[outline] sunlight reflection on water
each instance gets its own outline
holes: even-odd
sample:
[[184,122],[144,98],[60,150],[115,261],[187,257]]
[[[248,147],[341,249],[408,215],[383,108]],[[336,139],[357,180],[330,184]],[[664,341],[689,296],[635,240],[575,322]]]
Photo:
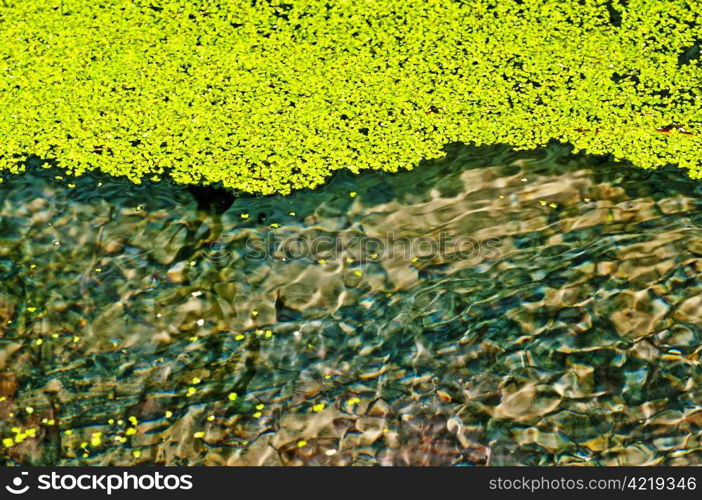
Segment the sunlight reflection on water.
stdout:
[[[514,152],[506,148],[452,148],[448,158],[399,174],[340,175],[324,188],[287,197],[240,197],[221,215],[201,211],[186,189],[165,183],[138,187],[107,179],[56,180],[52,171],[8,179],[0,187],[0,438],[14,440],[0,451],[4,463],[65,464],[415,464],[696,464],[700,462],[699,318],[702,241],[701,185],[669,170],[653,173],[568,154],[562,146],[535,152]],[[306,251],[291,255],[283,242],[307,242]],[[411,251],[393,251],[388,239],[410,242]],[[350,241],[381,241],[376,247],[343,246]],[[324,241],[314,252],[308,243]]]

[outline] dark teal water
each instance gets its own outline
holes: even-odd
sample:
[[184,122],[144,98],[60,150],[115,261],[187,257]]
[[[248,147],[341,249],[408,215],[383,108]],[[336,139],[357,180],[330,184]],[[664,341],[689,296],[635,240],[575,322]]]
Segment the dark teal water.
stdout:
[[506,148],[453,148],[447,159],[394,175],[339,176],[321,189],[285,197],[240,197],[222,214],[200,210],[187,189],[165,183],[135,186],[104,178],[56,179],[52,170],[7,179],[0,186],[0,419],[0,455],[4,464],[410,464],[414,465],[699,464],[702,417],[699,364],[702,245],[701,185],[672,170],[652,172],[615,165],[598,158],[569,155],[565,148],[554,146],[538,152],[514,152]]

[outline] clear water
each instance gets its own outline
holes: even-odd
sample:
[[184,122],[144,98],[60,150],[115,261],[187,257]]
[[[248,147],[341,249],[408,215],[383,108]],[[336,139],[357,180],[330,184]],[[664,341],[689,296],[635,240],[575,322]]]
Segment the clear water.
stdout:
[[702,416],[701,372],[699,366],[702,245],[702,185],[672,170],[650,172],[570,154],[561,146],[535,152],[514,152],[506,148],[452,148],[448,158],[405,173],[338,176],[324,188],[287,197],[239,198],[221,216],[201,210],[185,188],[164,183],[137,187],[106,178],[56,179],[53,170],[10,178],[0,185],[0,419],[0,458],[4,464],[120,465],[140,463],[193,465],[398,464],[424,465],[699,464]]

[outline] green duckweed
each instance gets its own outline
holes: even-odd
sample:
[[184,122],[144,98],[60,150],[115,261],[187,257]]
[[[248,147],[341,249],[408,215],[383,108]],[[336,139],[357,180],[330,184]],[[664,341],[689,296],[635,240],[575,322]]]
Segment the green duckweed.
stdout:
[[702,177],[700,128],[702,113],[695,97],[702,75],[698,58],[702,4],[694,0],[578,0],[397,0],[390,2],[335,0],[188,1],[82,0],[7,0],[0,5],[0,137],[0,171],[20,173],[30,158],[38,156],[76,176],[92,169],[138,182],[168,176],[179,184],[214,183],[249,193],[285,193],[322,184],[334,171],[380,169],[391,172],[414,167],[420,160],[441,157],[447,143],[493,144],[506,143],[525,150],[557,139],[593,154],[608,153],[647,169],[673,163],[686,168],[692,177]]

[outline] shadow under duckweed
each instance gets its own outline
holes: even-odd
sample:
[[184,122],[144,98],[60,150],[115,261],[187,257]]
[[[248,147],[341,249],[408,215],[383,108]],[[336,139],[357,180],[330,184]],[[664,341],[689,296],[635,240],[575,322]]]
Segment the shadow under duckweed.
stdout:
[[323,188],[282,197],[239,196],[213,207],[184,188],[164,182],[136,186],[105,177],[64,178],[53,170],[38,169],[0,184],[0,451],[4,464],[401,464],[424,465],[471,464],[700,464],[699,434],[702,417],[699,368],[702,236],[701,184],[672,169],[649,171],[613,164],[608,158],[576,155],[558,144],[533,152],[516,152],[507,147],[470,148],[450,146],[447,157],[399,174],[338,174]]

